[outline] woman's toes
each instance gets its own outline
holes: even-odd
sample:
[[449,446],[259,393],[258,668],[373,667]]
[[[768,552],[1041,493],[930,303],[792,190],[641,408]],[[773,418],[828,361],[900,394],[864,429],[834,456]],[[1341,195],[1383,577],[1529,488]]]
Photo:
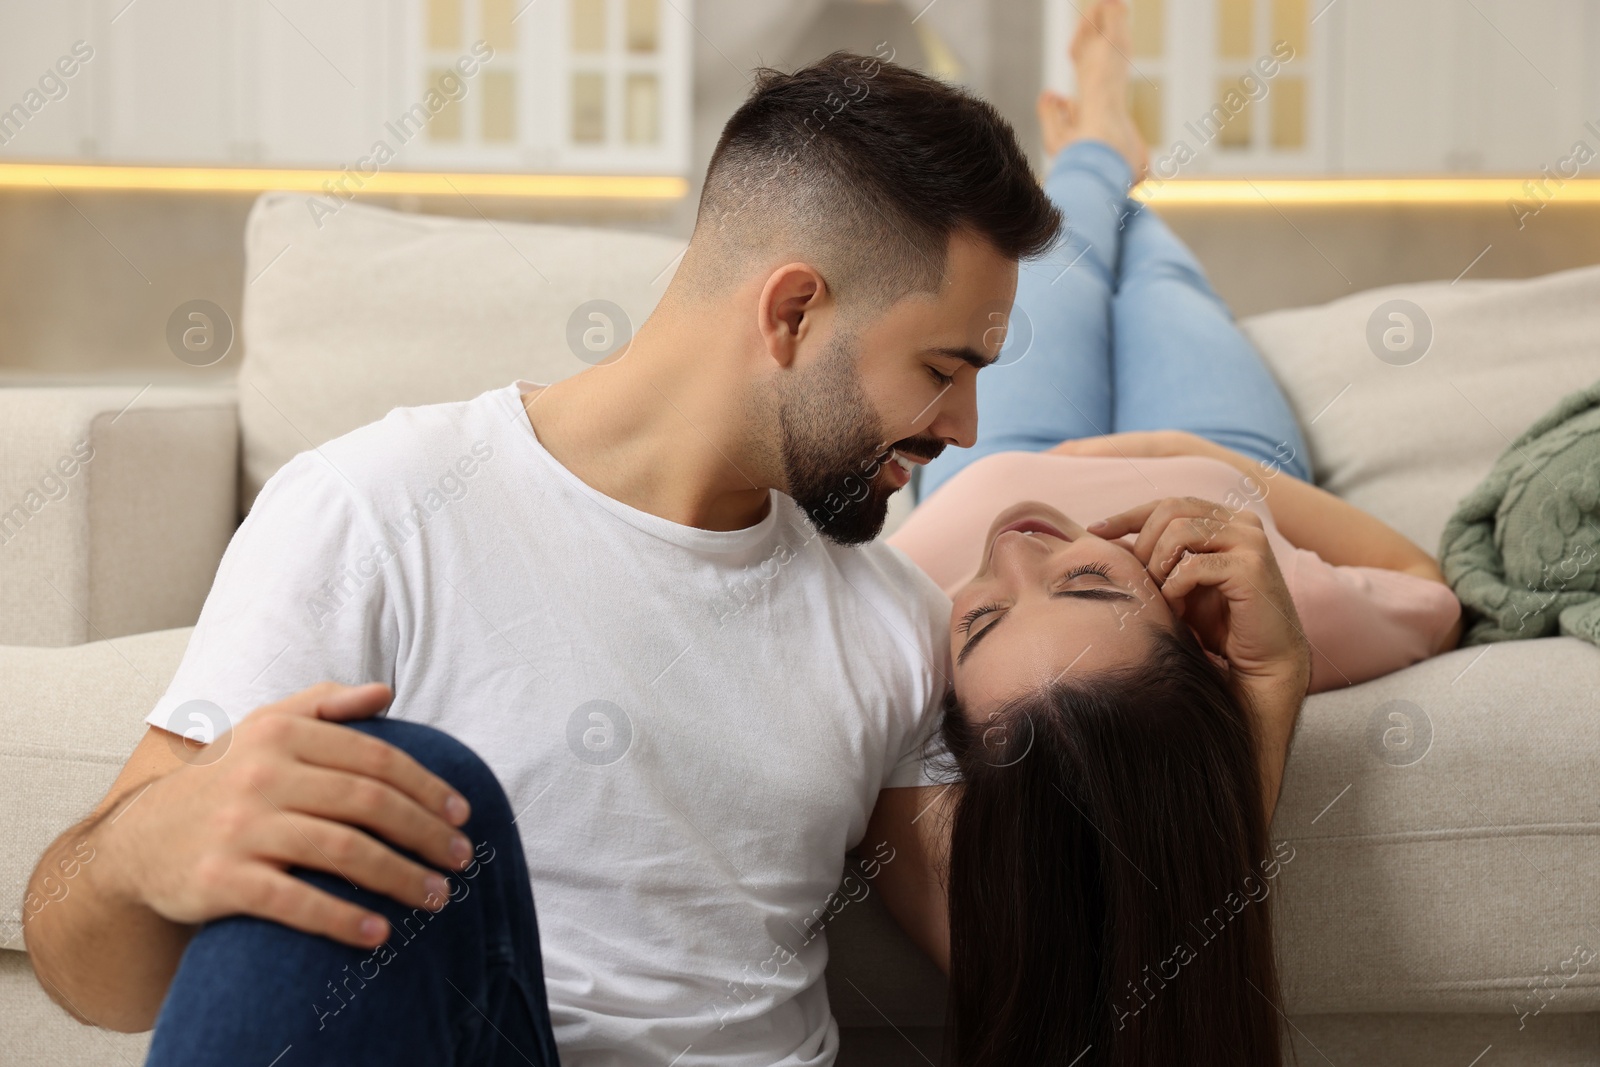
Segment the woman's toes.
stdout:
[[1081,14],[1068,48],[1068,54],[1075,64],[1079,62],[1083,51],[1088,45],[1091,39],[1100,33],[1095,21],[1097,6],[1091,6]]
[[1044,89],[1037,97],[1037,108],[1041,118],[1047,115],[1057,115],[1066,110],[1075,108],[1075,102],[1070,98],[1060,93],[1050,89]]
[[1097,26],[1112,44],[1125,53],[1131,49],[1131,39],[1129,27],[1129,12],[1127,6],[1119,0],[1103,0],[1096,6]]
[[1044,90],[1037,99],[1037,111],[1046,154],[1052,157],[1076,136],[1078,121],[1078,110],[1076,101],[1049,90]]

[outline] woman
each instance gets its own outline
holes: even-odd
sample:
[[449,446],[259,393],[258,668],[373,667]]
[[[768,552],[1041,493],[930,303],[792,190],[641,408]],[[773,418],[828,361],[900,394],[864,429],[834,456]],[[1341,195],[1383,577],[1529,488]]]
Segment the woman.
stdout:
[[[1455,646],[1460,608],[1429,555],[1380,522],[1311,485],[1302,435],[1281,393],[1186,249],[1154,215],[1126,197],[1146,162],[1126,105],[1127,12],[1119,2],[1090,8],[1072,44],[1080,98],[1040,97],[1040,118],[1054,158],[1045,187],[1069,219],[1070,239],[1048,262],[1025,265],[1000,362],[979,378],[980,438],[973,449],[941,456],[921,473],[922,502],[891,540],[951,592],[953,687],[941,736],[963,780],[949,820],[950,1046],[962,1067],[1057,1064],[1279,1064],[1279,1008],[1267,896],[1292,847],[1270,848],[1267,833],[1296,713],[1305,694],[1374,677]],[[1111,516],[1086,528],[1070,516]]]

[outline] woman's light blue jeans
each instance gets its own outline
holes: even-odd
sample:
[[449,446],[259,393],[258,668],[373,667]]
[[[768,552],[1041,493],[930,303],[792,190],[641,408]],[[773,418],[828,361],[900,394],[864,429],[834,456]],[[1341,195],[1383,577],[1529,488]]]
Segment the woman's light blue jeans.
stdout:
[[921,469],[916,493],[921,500],[970,462],[1000,451],[1043,451],[1065,440],[1137,430],[1183,429],[1310,481],[1306,449],[1297,421],[1272,376],[1207,281],[1194,255],[1153,212],[1127,197],[1132,175],[1122,157],[1102,141],[1077,141],[1060,151],[1045,180],[1045,191],[1067,218],[1068,237],[1044,257],[1022,263],[1006,341],[997,364],[978,374],[978,437],[973,449],[950,449]]

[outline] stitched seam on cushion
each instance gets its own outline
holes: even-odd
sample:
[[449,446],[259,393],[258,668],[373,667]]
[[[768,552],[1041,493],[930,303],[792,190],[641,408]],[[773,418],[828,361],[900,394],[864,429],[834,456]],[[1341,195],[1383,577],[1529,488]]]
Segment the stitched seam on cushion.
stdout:
[[[1516,976],[1501,978],[1483,979],[1443,980],[1436,982],[1430,987],[1442,990],[1462,990],[1483,989],[1488,990],[1511,989],[1525,989],[1532,983],[1556,976],[1542,973],[1524,977]],[[1600,989],[1600,976],[1589,975],[1567,980],[1560,986],[1558,991],[1571,988]]]
[[92,765],[111,764],[120,765],[126,762],[128,755],[108,752],[86,752],[42,745],[32,746],[34,750],[30,751],[17,747],[13,744],[0,744],[0,760],[9,759],[22,759],[46,762],[58,762],[81,763]]
[[1600,823],[1527,824],[1483,827],[1452,828],[1371,834],[1290,838],[1298,843],[1356,844],[1363,843],[1407,843],[1415,841],[1510,837],[1515,836],[1563,836],[1600,834]]

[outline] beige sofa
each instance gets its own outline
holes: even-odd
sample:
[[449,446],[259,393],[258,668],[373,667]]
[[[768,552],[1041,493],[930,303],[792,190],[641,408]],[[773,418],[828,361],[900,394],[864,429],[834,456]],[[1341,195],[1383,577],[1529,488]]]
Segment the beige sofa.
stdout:
[[[80,1027],[44,998],[20,949],[24,881],[44,844],[91,808],[143,731],[141,720],[175,668],[228,537],[265,479],[291,456],[403,405],[464,398],[519,377],[554,379],[584,368],[586,349],[568,344],[572,316],[587,301],[609,300],[640,323],[669,279],[682,244],[653,236],[411,216],[352,204],[318,228],[300,196],[267,194],[249,219],[242,366],[230,388],[107,386],[0,390],[0,803],[8,816],[0,851],[0,1062],[11,1065],[138,1063],[147,1039]],[[1454,652],[1374,682],[1310,699],[1303,712],[1272,834],[1294,848],[1275,885],[1288,1037],[1303,1063],[1351,1065],[1600,1063],[1600,960],[1579,965],[1600,946],[1600,650],[1567,638],[1551,638]],[[1446,515],[1513,437],[1561,395],[1600,377],[1600,268],[1520,282],[1433,283],[1353,295],[1326,307],[1272,313],[1246,321],[1307,427],[1318,482],[1434,548]],[[847,1065],[936,1063],[943,984],[870,898],[845,907],[832,928],[828,980]],[[1378,358],[1368,339],[1374,310],[1394,298],[1412,301],[1432,328],[1427,353]]]

